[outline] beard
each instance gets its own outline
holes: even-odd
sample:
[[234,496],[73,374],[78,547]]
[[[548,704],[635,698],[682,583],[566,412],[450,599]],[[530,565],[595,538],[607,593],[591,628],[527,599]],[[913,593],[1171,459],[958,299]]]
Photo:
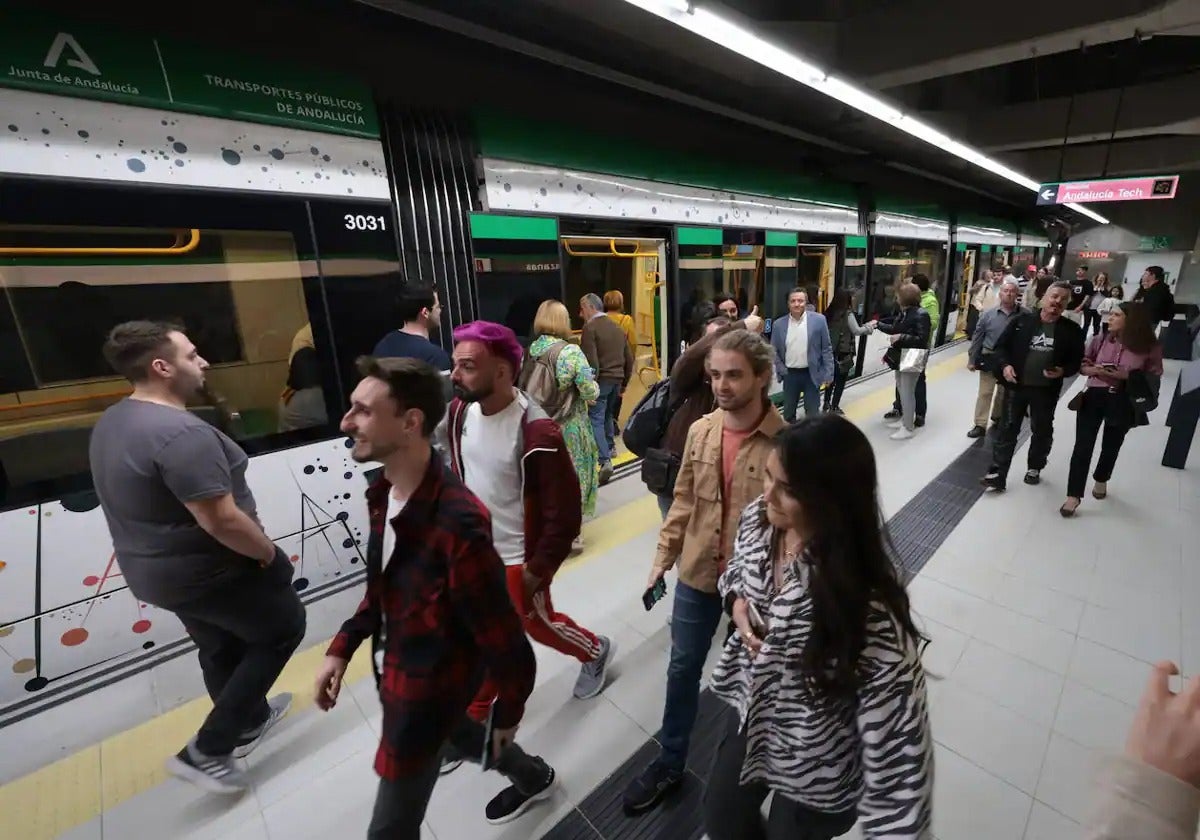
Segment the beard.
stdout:
[[354,444],[351,450],[351,458],[358,463],[381,461],[395,452],[399,447],[395,445],[374,445],[366,441],[354,440]]
[[495,391],[494,386],[473,390],[467,389],[457,384],[453,385],[454,394],[463,401],[469,403],[479,402],[491,396]]
[[727,397],[716,395],[717,406],[726,411],[738,411],[752,404],[756,399],[760,399],[761,395],[756,389],[748,393],[738,394]]

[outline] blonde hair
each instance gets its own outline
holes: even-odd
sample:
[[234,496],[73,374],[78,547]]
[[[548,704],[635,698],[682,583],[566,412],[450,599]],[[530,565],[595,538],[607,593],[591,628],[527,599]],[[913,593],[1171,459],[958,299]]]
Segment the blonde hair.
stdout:
[[603,297],[604,310],[607,312],[622,312],[624,303],[622,291],[614,289],[606,292]]
[[569,313],[565,305],[558,300],[548,299],[541,303],[536,313],[533,324],[533,334],[538,335],[548,335],[564,340],[570,338],[571,328]]

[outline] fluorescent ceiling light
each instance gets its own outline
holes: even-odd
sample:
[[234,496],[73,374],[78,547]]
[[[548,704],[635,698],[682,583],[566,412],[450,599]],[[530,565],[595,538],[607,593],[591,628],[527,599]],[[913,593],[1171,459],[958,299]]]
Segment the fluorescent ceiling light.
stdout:
[[[765,40],[747,28],[707,7],[682,0],[624,0],[627,2],[818,91],[859,111],[891,125],[917,139],[924,141],[968,162],[1036,193],[1040,187],[1039,183],[957,140],[852,83],[832,75],[796,55]],[[1066,204],[1068,208],[1103,224],[1109,224],[1109,219],[1079,204]]]

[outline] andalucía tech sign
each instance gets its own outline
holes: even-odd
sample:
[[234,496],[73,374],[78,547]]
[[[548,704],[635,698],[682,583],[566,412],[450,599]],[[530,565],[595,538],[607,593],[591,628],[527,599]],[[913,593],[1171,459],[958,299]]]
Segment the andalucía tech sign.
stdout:
[[1144,177],[1041,184],[1036,204],[1043,205],[1171,199],[1175,197],[1180,176],[1152,176]]

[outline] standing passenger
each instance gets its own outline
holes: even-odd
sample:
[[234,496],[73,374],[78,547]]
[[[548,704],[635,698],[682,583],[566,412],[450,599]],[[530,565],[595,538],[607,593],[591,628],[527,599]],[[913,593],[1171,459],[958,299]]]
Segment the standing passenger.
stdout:
[[850,373],[853,369],[857,355],[857,338],[868,335],[875,330],[871,325],[860,325],[853,307],[853,291],[846,289],[836,290],[824,314],[829,328],[835,363],[833,384],[825,390],[823,411],[844,415],[839,405]]
[[979,383],[974,415],[974,424],[967,436],[973,439],[981,437],[987,432],[989,416],[993,427],[997,429],[1003,418],[1003,408],[1006,390],[996,385],[998,372],[994,366],[994,348],[997,340],[1014,316],[1029,311],[1016,306],[1018,291],[1016,284],[1006,283],[1001,286],[999,306],[989,310],[981,315],[968,350],[968,370],[979,372]]
[[1157,330],[1161,322],[1170,321],[1174,316],[1174,297],[1165,280],[1165,273],[1163,267],[1155,265],[1147,267],[1140,279],[1140,284],[1134,296],[1132,301],[1145,303],[1148,308],[1151,320]]
[[[635,363],[637,359],[637,335],[632,317],[623,311],[624,299],[621,291],[613,289],[606,292],[603,297],[603,302],[606,316],[620,327],[625,336]],[[619,421],[622,409],[624,392],[618,394],[613,413],[611,430],[614,438],[620,434]]]
[[678,562],[679,575],[671,619],[671,648],[660,742],[662,753],[625,788],[622,805],[629,815],[652,809],[682,783],[690,738],[695,721],[703,666],[723,612],[716,582],[731,555],[736,524],[743,508],[761,492],[763,470],[772,439],[785,425],[767,396],[773,366],[772,349],[757,335],[744,330],[731,330],[717,337],[707,357],[707,370],[719,408],[695,421],[689,428],[672,504],[661,529],[656,557],[646,586],[652,587]]
[[770,342],[775,354],[774,366],[776,373],[783,381],[784,399],[783,418],[790,423],[795,421],[797,405],[803,393],[806,416],[816,416],[820,411],[820,390],[822,386],[832,384],[834,376],[834,362],[832,345],[826,318],[809,307],[809,293],[801,288],[795,288],[788,295],[789,316],[774,321]]
[[443,348],[434,343],[431,339],[440,329],[442,311],[436,289],[426,286],[411,284],[404,287],[399,293],[396,310],[397,316],[402,322],[402,327],[385,335],[376,345],[373,355],[377,358],[414,358],[427,362],[442,371],[449,371],[451,366],[450,357]]
[[[920,306],[928,315],[930,323],[929,340],[930,350],[936,345],[937,333],[940,322],[940,304],[927,276],[922,273],[914,273],[910,282],[920,290]],[[927,387],[926,370],[922,369],[915,385],[915,412],[914,423],[915,427],[925,426],[927,410]],[[903,412],[900,392],[897,387],[894,397],[893,410],[884,418],[893,420],[901,418]]]
[[580,300],[580,314],[584,322],[579,344],[594,371],[601,393],[589,410],[593,432],[599,452],[600,467],[599,482],[602,487],[611,479],[613,470],[611,461],[615,443],[615,413],[617,404],[633,374],[633,353],[621,328],[604,314],[602,300],[596,294],[587,294]]
[[136,320],[113,327],[102,350],[109,364],[134,385],[133,394],[105,410],[92,432],[89,454],[94,485],[111,532],[117,563],[134,597],[177,615],[194,642],[213,707],[195,737],[166,764],[170,773],[212,792],[233,793],[246,789],[249,780],[232,759],[246,756],[290,707],[291,694],[265,697],[303,637],[306,625],[304,608],[292,586],[293,565],[263,531],[245,476],[249,458],[236,443],[186,409],[187,402],[202,390],[208,365],[182,331],[168,324]]
[[[921,305],[921,292],[915,284],[903,284],[897,291],[897,301],[901,308],[900,313],[893,318],[878,323],[876,329],[891,336],[891,345],[885,358],[895,371],[896,387],[902,408],[899,418],[889,421],[888,426],[896,430],[888,437],[894,440],[905,440],[913,437],[917,416],[917,387],[926,367],[929,353],[930,318],[927,312]],[[918,369],[902,369],[903,350],[919,350],[925,355]]]
[[[443,744],[477,762],[489,751],[495,768],[513,783],[486,805],[485,818],[495,824],[509,821],[551,793],[556,773],[544,760],[526,754],[513,741],[535,678],[536,663],[505,585],[503,566],[493,547],[488,512],[432,450],[431,436],[445,409],[441,379],[434,367],[412,358],[362,359],[357,364],[362,376],[340,428],[354,441],[351,455],[357,462],[382,462],[382,471],[367,491],[369,526],[366,597],[331,642],[315,682],[315,703],[326,712],[336,704],[350,659],[364,640],[371,639],[372,666],[383,710],[382,733],[374,764],[380,779],[368,835],[371,840],[418,840],[428,801],[438,777]],[[485,744],[485,726],[464,714],[485,675],[494,689],[492,744]]]
[[1083,357],[1084,345],[1082,327],[1062,316],[1072,288],[1067,283],[1055,283],[1046,293],[1040,313],[1022,313],[1013,318],[996,341],[994,362],[1000,384],[1007,389],[1004,423],[993,444],[993,462],[981,482],[986,489],[1003,493],[1025,414],[1029,413],[1031,432],[1025,483],[1033,485],[1040,483],[1040,472],[1046,465],[1053,441],[1053,425],[1055,409],[1064,379],[1078,374]]
[[[571,459],[558,427],[537,404],[513,386],[523,353],[512,331],[501,325],[479,320],[456,328],[452,379],[457,395],[448,409],[449,458],[453,469],[490,510],[495,547],[506,566],[508,589],[526,630],[533,640],[579,660],[582,665],[573,693],[578,700],[594,697],[604,689],[606,672],[615,651],[611,640],[579,626],[569,616],[556,612],[549,592],[554,575],[570,553],[581,526],[581,496]],[[471,713],[481,719],[491,698],[486,685]]]

